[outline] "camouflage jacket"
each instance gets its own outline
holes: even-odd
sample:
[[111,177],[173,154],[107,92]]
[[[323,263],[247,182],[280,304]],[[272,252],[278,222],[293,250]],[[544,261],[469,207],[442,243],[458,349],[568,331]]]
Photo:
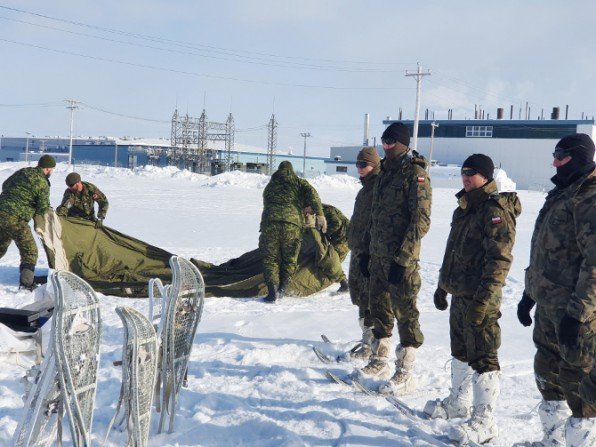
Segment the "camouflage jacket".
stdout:
[[60,206],[56,209],[56,213],[61,216],[75,217],[79,217],[92,220],[95,220],[94,202],[98,202],[98,208],[97,219],[105,219],[109,204],[105,195],[93,184],[86,182],[82,182],[83,188],[81,192],[76,192],[66,189]]
[[43,215],[50,207],[49,199],[50,183],[48,179],[41,168],[37,167],[27,167],[19,170],[5,180],[2,186],[2,192],[0,195],[0,211],[4,212],[24,221],[28,221],[32,219],[34,215]]
[[397,263],[405,267],[417,262],[419,259],[421,240],[428,230],[430,225],[431,203],[432,192],[429,178],[425,170],[426,160],[415,151],[408,152],[398,159],[383,159],[381,163],[381,171],[375,183],[373,193],[369,231],[363,235],[365,244],[369,240],[369,251],[371,255],[387,258],[391,258]]
[[566,308],[568,314],[582,322],[592,320],[596,310],[596,171],[593,170],[565,188],[556,187],[550,191],[537,218],[531,244],[530,264],[526,271],[525,286],[526,293],[537,303],[553,307]]
[[369,223],[371,215],[372,200],[374,185],[379,173],[370,172],[367,176],[361,179],[362,187],[356,196],[353,214],[350,220],[348,235],[348,242],[350,250],[357,253],[368,252],[368,247],[364,242],[364,235],[369,229]]
[[302,228],[305,222],[303,209],[310,206],[317,215],[323,215],[323,210],[321,202],[317,192],[306,180],[300,178],[294,173],[292,169],[279,169],[272,176],[263,193],[263,204],[264,206],[261,219],[261,230],[265,224],[272,222],[284,222],[296,225]]
[[327,223],[327,227],[326,238],[335,246],[347,243],[347,236],[350,222],[340,210],[330,205],[323,204],[323,210]]
[[462,189],[457,195],[459,205],[453,214],[450,232],[439,277],[439,286],[452,295],[460,297],[470,297],[479,303],[496,307],[500,306],[501,291],[512,263],[512,248],[514,244],[516,232],[516,219],[521,213],[521,204],[516,193],[498,193],[495,181],[491,181],[482,187],[467,193]]

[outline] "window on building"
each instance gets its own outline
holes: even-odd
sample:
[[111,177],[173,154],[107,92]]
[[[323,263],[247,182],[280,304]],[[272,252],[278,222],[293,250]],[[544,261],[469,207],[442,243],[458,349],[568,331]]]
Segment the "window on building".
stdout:
[[466,137],[492,137],[493,135],[493,126],[466,126]]
[[347,166],[336,166],[336,172],[347,173]]

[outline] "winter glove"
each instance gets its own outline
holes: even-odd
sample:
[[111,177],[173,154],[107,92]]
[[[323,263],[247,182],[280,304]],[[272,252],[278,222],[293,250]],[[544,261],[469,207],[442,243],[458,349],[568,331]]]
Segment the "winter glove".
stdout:
[[518,303],[517,314],[518,319],[522,325],[526,327],[531,326],[532,322],[532,317],[531,319],[530,313],[531,309],[535,306],[535,303],[524,291],[521,301]]
[[99,229],[103,228],[103,219],[97,219],[95,222],[95,229]]
[[559,331],[558,340],[561,345],[571,348],[578,345],[579,341],[579,331],[581,323],[577,320],[567,314],[565,314],[560,323],[559,327]]
[[447,296],[447,292],[439,287],[437,287],[433,297],[435,306],[438,310],[443,311],[447,309],[448,307],[448,302],[446,298]]
[[327,232],[327,223],[326,219],[324,215],[317,215],[315,219],[315,222],[316,228],[324,234]]
[[388,280],[390,284],[397,285],[403,281],[406,268],[403,266],[395,262],[393,262],[390,267],[388,276]]
[[472,301],[470,305],[467,310],[466,316],[466,320],[473,326],[480,326],[483,322],[485,318],[486,314],[486,306],[482,303],[476,301]]
[[369,266],[370,260],[370,255],[368,254],[361,254],[358,259],[359,263],[359,267],[360,271],[365,278],[369,278],[370,276]]

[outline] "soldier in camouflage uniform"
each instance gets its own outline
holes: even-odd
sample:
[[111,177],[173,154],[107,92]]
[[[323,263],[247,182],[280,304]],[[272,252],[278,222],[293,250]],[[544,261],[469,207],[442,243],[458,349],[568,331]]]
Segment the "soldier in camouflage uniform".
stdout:
[[390,381],[380,387],[380,392],[401,394],[410,391],[413,387],[412,373],[415,351],[424,341],[419,322],[419,312],[416,305],[417,295],[421,285],[418,266],[421,239],[429,229],[431,206],[431,186],[426,170],[426,159],[408,148],[410,138],[408,128],[401,123],[393,123],[383,132],[382,141],[386,157],[381,163],[380,173],[374,185],[369,232],[364,233],[365,242],[370,240],[369,251],[360,255],[359,260],[363,275],[370,275],[369,304],[372,319],[374,339],[369,363],[360,371],[366,375],[386,378],[391,374],[387,360],[391,349],[392,330],[396,320],[401,343],[396,348],[396,371]]
[[[346,257],[349,251],[347,236],[349,228],[349,220],[336,208],[327,204],[323,204],[323,211],[327,224],[327,230],[325,234],[326,239],[329,241],[338,255],[340,260],[343,261]],[[341,276],[335,279],[340,283],[340,287],[337,292],[342,293],[348,291],[348,285],[347,278],[344,272],[342,271]]]
[[38,249],[28,222],[36,215],[42,215],[50,208],[49,197],[50,185],[49,178],[56,165],[55,159],[47,154],[40,158],[37,167],[20,169],[12,175],[3,183],[0,198],[0,258],[4,256],[11,242],[14,241],[19,251],[20,257],[20,286],[29,289],[34,288],[34,271],[38,255]]
[[264,208],[262,214],[260,228],[259,248],[263,263],[264,277],[268,290],[268,294],[264,301],[273,302],[282,297],[297,266],[297,262],[305,219],[304,209],[308,207],[314,211],[317,228],[324,233],[327,226],[321,202],[315,189],[305,180],[298,177],[289,161],[283,161],[276,172],[272,176],[263,193]]
[[348,244],[351,251],[351,255],[348,280],[351,300],[354,305],[358,307],[358,320],[362,333],[362,341],[346,355],[350,358],[368,360],[371,353],[371,347],[374,337],[372,330],[373,323],[369,308],[369,278],[363,275],[359,266],[359,257],[364,253],[368,253],[369,248],[365,243],[364,235],[369,229],[369,222],[371,217],[372,197],[375,182],[380,170],[380,157],[374,147],[365,147],[358,153],[356,165],[362,186],[356,197],[353,214],[350,221],[348,236]]
[[451,392],[447,398],[428,401],[424,410],[431,418],[459,418],[468,416],[473,401],[472,417],[465,423],[451,429],[450,437],[454,441],[484,443],[497,435],[497,428],[494,422],[493,413],[499,392],[500,370],[498,355],[501,339],[499,323],[502,290],[512,262],[511,254],[516,232],[516,219],[521,212],[521,205],[515,192],[499,193],[493,177],[494,167],[492,160],[484,154],[474,154],[466,159],[461,170],[463,189],[456,194],[459,205],[453,213],[451,228],[440,273],[438,288],[434,295],[435,306],[441,311],[448,308],[447,293],[452,294],[449,322],[452,360],[451,365]]
[[[94,221],[96,228],[100,228],[106,216],[109,204],[105,195],[94,185],[88,182],[82,181],[80,176],[77,172],[73,172],[67,175],[65,180],[67,187],[63,197],[61,205],[57,208],[56,213],[61,216],[67,217],[78,217]],[[98,211],[96,218],[95,213],[94,204],[96,201],[98,205]]]
[[[593,367],[596,354],[596,178],[594,159],[594,141],[586,134],[573,134],[560,140],[555,148],[553,164],[557,171],[556,175],[551,179],[556,186],[548,194],[536,221],[530,252],[530,264],[526,271],[525,290],[518,307],[518,317],[523,326],[531,325],[530,311],[536,303],[533,339],[537,349],[534,361],[536,383],[543,399],[538,409],[544,432],[543,445],[596,446],[596,406],[594,397],[587,399],[581,396],[578,389],[580,383]],[[570,408],[572,416],[568,418]]]

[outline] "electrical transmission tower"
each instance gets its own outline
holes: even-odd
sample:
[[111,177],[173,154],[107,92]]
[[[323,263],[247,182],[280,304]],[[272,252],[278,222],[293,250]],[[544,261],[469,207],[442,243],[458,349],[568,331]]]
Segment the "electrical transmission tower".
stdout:
[[232,164],[232,152],[234,145],[234,138],[235,128],[234,119],[232,113],[230,112],[227,120],[226,121],[226,135],[225,142],[226,160],[225,158],[226,164],[226,170],[231,172]]
[[275,170],[277,146],[277,130],[278,124],[273,113],[267,126],[268,130],[267,160],[268,170],[268,174],[272,175]]

